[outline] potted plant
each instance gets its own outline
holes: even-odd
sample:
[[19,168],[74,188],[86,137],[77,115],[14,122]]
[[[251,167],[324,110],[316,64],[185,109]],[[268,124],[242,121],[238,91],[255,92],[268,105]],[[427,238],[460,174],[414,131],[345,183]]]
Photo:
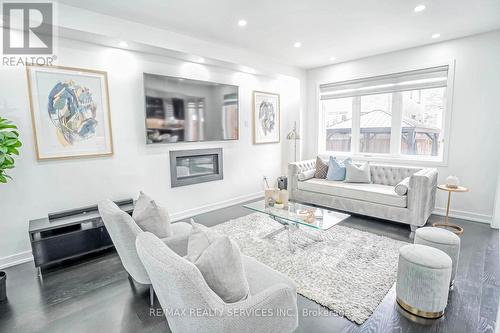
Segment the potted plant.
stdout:
[[0,183],[7,183],[8,179],[12,179],[6,172],[6,170],[14,168],[14,155],[19,155],[19,150],[17,149],[23,145],[19,140],[19,134],[15,125],[7,119],[0,117]]
[[[6,170],[14,168],[14,156],[19,155],[19,150],[17,149],[23,145],[19,140],[19,134],[15,125],[11,122],[4,118],[0,117],[0,183],[7,183],[8,179],[12,179],[6,172]],[[6,272],[0,271],[0,301],[4,301],[6,298],[6,281],[7,277]]]

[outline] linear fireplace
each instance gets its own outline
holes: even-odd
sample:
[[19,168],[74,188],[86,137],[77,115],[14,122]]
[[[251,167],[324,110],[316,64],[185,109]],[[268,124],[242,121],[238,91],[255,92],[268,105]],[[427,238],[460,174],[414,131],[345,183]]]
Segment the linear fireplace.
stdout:
[[217,148],[213,149],[180,150],[170,151],[170,163],[171,185],[173,187],[183,186],[223,179],[223,159],[222,148]]

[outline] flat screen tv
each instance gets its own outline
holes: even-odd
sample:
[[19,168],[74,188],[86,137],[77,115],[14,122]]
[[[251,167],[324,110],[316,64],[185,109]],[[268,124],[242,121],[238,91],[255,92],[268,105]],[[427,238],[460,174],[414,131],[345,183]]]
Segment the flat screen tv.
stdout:
[[238,86],[152,74],[144,73],[147,143],[152,144],[165,143],[211,141],[235,140],[239,138],[239,94]]

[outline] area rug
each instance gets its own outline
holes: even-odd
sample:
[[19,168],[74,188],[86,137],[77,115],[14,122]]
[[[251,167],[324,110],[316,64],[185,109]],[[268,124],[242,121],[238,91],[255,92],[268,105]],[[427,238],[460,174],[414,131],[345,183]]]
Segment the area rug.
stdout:
[[213,229],[228,236],[236,241],[243,253],[285,274],[296,283],[298,293],[328,308],[333,312],[361,325],[373,312],[393,285],[396,279],[399,248],[407,243],[340,225],[335,226],[326,231],[307,230],[305,226],[302,230],[320,235],[323,241],[315,242],[299,232],[293,232],[292,237],[297,244],[294,254],[289,251],[286,232],[279,233],[271,238],[263,238],[263,236],[282,226],[264,214],[254,213],[249,215],[214,226]]

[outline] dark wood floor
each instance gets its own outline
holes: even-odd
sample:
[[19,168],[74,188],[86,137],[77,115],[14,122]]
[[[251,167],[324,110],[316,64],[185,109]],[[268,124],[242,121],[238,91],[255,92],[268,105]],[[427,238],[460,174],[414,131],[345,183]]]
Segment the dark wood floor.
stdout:
[[[37,278],[32,262],[6,269],[8,276],[8,301],[0,304],[0,332],[107,332],[169,332],[165,319],[150,315],[147,287],[130,282],[115,252],[109,251],[96,256],[89,257],[82,261],[63,264],[45,271],[43,281]],[[459,266],[454,290],[450,295],[445,317],[432,321],[425,321],[412,318],[395,304],[395,292],[393,287],[371,317],[361,327],[333,314],[311,300],[299,296],[299,327],[296,332],[335,332],[350,333],[361,332],[408,333],[432,332],[453,333],[494,332],[500,289],[499,258],[499,236],[497,231],[484,224],[474,223],[456,219],[452,221],[464,227]],[[354,216],[342,223],[347,226],[402,240],[409,241],[409,228],[403,225]],[[240,206],[234,206],[195,217],[196,221],[210,226],[251,213]],[[319,316],[303,316],[304,311],[311,313],[318,312]],[[433,215],[428,223],[443,219]]]

